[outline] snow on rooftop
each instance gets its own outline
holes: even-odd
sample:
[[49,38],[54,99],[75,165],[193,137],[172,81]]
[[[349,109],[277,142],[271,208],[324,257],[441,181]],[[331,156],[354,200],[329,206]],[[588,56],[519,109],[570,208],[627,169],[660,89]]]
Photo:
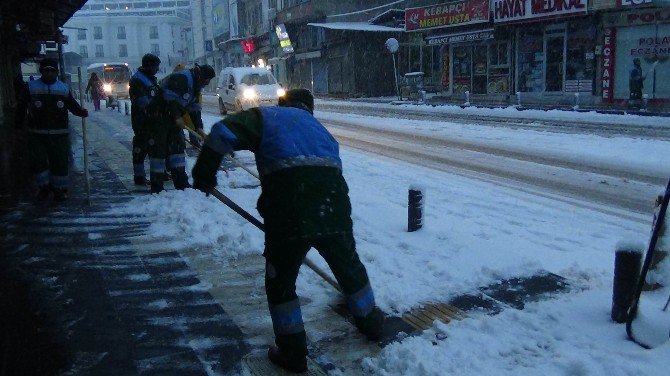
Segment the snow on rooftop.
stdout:
[[330,23],[308,23],[309,26],[320,27],[337,30],[365,31],[382,32],[403,32],[406,31],[402,28],[395,28],[384,26],[379,25],[375,25],[365,22],[332,22]]

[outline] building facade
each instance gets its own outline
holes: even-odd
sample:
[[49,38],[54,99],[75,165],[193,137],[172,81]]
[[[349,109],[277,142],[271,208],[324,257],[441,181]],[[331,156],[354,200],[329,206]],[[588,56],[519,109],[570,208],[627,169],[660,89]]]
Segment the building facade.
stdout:
[[504,104],[569,105],[598,105],[615,107],[626,103],[629,94],[628,81],[633,58],[640,57],[645,72],[644,93],[651,103],[662,104],[669,101],[668,81],[662,79],[668,70],[669,8],[654,5],[651,0],[574,0],[535,2],[530,0],[440,0],[372,1],[248,0],[221,0],[221,27],[214,34],[215,45],[222,51],[221,65],[254,65],[261,61],[269,65],[277,78],[286,87],[309,87],[317,94],[348,97],[390,95],[395,93],[393,60],[383,43],[389,38],[396,38],[401,46],[394,56],[400,80],[406,73],[423,72],[427,89],[455,102],[466,100],[466,96],[481,102]]
[[191,24],[190,13],[190,1],[185,0],[164,2],[154,2],[134,0],[121,2],[109,0],[90,0],[64,25],[63,34],[67,36],[68,43],[64,45],[64,52],[78,54],[81,58],[81,64],[85,67],[93,63],[118,62],[126,63],[134,70],[141,66],[141,57],[147,53],[152,53],[160,57],[162,61],[160,74],[167,74],[176,64],[188,64],[193,59],[193,50],[190,33]]

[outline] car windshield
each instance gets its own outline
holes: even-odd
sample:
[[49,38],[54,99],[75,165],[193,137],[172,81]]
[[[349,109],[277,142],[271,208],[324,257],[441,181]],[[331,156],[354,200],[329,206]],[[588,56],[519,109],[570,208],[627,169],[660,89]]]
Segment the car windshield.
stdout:
[[256,85],[272,85],[277,83],[274,78],[271,74],[267,73],[251,73],[246,75],[241,79],[241,83],[249,86]]

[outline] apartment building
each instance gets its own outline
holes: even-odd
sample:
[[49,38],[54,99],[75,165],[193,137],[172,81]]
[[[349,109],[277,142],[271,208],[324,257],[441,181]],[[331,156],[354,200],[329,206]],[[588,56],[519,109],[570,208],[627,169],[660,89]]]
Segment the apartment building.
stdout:
[[128,63],[133,70],[140,66],[142,55],[150,52],[160,57],[163,63],[161,73],[166,74],[176,64],[186,64],[193,59],[193,44],[191,38],[191,1],[185,0],[156,2],[143,0],[127,0],[123,1],[105,0],[90,0],[64,25],[63,33],[68,39],[68,44],[64,44],[64,52],[80,55],[83,67],[93,63],[116,62]]

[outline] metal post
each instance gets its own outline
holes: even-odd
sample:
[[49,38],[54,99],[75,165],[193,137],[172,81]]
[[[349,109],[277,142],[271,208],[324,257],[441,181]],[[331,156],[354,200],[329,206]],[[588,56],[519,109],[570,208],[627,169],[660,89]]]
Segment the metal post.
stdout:
[[69,86],[70,82],[65,79],[65,73],[63,57],[63,49],[62,40],[63,38],[61,30],[57,30],[57,42],[58,60],[60,75],[59,73],[60,79],[61,81],[66,82]]
[[611,312],[611,319],[618,323],[625,323],[628,317],[628,313],[640,272],[642,256],[642,252],[637,249],[630,249],[631,247],[616,249],[614,274],[612,303]]
[[517,100],[517,106],[519,107],[523,106],[521,104],[521,92],[519,91],[516,92]]
[[408,195],[408,232],[413,232],[418,230],[422,228],[423,222],[423,192],[419,189],[410,187]]
[[[82,128],[83,150],[84,168],[85,188],[87,199],[87,204],[91,206],[90,191],[89,173],[88,164],[88,150],[87,141],[86,122],[86,118],[82,116]],[[81,67],[78,67],[78,77],[79,93],[80,105],[83,106],[83,93],[82,86]]]
[[466,102],[463,104],[466,106],[470,106],[470,93],[469,91],[465,91],[465,96]]
[[130,115],[130,107],[128,102],[126,101],[124,101],[124,105],[125,113],[126,116]]
[[394,68],[394,73],[396,89],[399,100],[403,100],[402,99],[399,88],[398,81],[397,66],[396,68],[395,54],[392,53],[393,64]]
[[647,111],[648,100],[649,96],[648,94],[643,94],[642,99],[642,107],[641,111]]
[[579,100],[580,96],[579,92],[575,92],[574,94],[575,100],[575,104],[573,108],[574,109],[576,110],[579,109]]
[[312,95],[314,92],[314,76],[313,63],[313,59],[310,59],[310,69],[311,77],[311,87]]

